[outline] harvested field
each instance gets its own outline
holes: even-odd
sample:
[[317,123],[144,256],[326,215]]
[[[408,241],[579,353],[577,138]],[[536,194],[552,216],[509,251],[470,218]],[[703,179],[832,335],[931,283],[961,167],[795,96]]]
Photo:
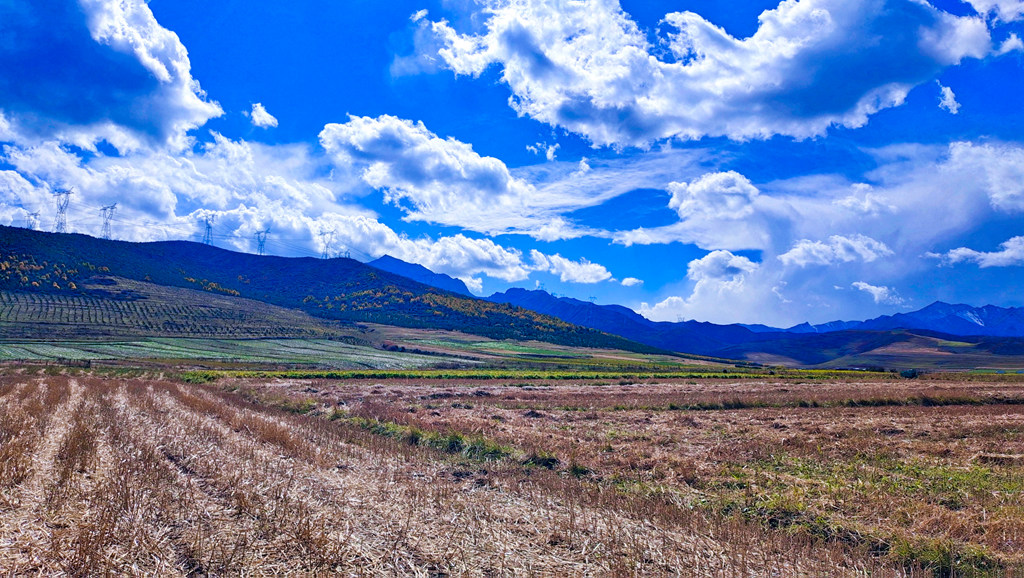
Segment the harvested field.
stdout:
[[[595,478],[520,460],[517,448],[486,444],[455,432],[462,427],[489,434],[506,430],[476,426],[477,421],[522,429],[535,423],[537,433],[563,431],[541,419],[511,417],[524,411],[480,404],[471,409],[438,408],[436,418],[467,418],[464,424],[452,422],[443,443],[416,443],[369,428],[352,413],[332,420],[307,406],[293,406],[315,415],[301,415],[259,405],[211,386],[191,386],[161,380],[17,375],[0,377],[0,567],[9,575],[263,575],[340,573],[346,575],[581,575],[903,575],[860,546],[774,528],[690,504],[669,493],[625,491]],[[406,404],[438,391],[397,388]],[[562,456],[567,434],[560,434],[550,447]],[[372,397],[372,387],[340,393]],[[251,383],[250,396],[271,390]],[[501,423],[489,416],[504,412],[511,416]],[[364,414],[377,403],[365,398]],[[509,432],[508,443],[522,441]]]
[[945,575],[1019,575],[1024,567],[1024,384],[1012,381],[931,377],[919,380],[894,379],[852,383],[840,381],[692,380],[637,385],[471,383],[462,384],[312,380],[234,381],[224,384],[261,403],[315,414],[411,444],[435,445],[456,435],[479,446],[501,448],[506,462],[533,464],[579,482],[580,487],[650,503],[671,504],[671,509],[714,520],[736,517],[764,530],[861,553],[866,560]]

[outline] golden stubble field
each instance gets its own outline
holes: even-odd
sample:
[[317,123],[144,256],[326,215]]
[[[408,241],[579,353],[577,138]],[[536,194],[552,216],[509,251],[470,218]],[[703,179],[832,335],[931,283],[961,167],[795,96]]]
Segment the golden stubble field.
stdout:
[[[1024,528],[1021,498],[1024,415],[1019,384],[912,381],[867,384],[686,381],[662,384],[351,382],[315,380],[236,380],[201,386],[154,379],[15,374],[0,378],[0,567],[9,575],[263,575],[304,574],[457,576],[676,575],[686,576],[1011,574],[1019,567]],[[854,400],[915,400],[917,405],[850,406]]]

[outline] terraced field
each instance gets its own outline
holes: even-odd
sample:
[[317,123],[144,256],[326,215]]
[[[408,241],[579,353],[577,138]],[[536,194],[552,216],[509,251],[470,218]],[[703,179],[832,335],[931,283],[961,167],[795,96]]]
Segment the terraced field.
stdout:
[[560,576],[609,575],[888,575],[905,574],[839,542],[827,542],[691,507],[666,495],[616,491],[591,480],[509,457],[507,453],[471,453],[466,439],[451,434],[443,447],[384,436],[353,421],[292,414],[252,404],[237,395],[207,387],[185,386],[165,381],[15,374],[0,379],[0,566],[8,575],[262,575],[305,574],[458,576],[531,575]]
[[278,307],[257,301],[196,290],[162,286],[115,277],[98,277],[83,282],[75,293],[47,293],[28,291],[0,291],[0,336],[10,339],[78,339],[94,337],[160,336],[241,338],[250,337],[321,337],[350,334],[354,331],[295,310]]

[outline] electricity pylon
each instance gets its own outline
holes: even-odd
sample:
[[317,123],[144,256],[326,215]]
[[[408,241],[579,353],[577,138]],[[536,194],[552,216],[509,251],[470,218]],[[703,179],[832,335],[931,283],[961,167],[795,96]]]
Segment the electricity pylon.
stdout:
[[210,245],[212,244],[212,234],[213,224],[215,220],[215,217],[206,216],[204,220],[205,224],[205,232],[202,243]]
[[255,233],[255,235],[257,242],[257,255],[265,255],[265,247],[267,236],[271,230],[268,229],[263,231]]
[[57,208],[57,212],[54,225],[54,231],[58,233],[67,233],[67,227],[66,214],[70,201],[70,197],[74,189],[58,189],[52,193],[55,199]]
[[36,212],[27,213],[26,220],[27,228],[34,231],[37,227],[40,213],[38,211]]
[[111,239],[111,221],[117,206],[117,202],[101,208],[101,213],[103,220],[102,237],[107,240]]
[[324,259],[328,259],[330,255],[330,246],[333,239],[334,234],[334,230],[330,230],[328,231],[321,229],[319,234],[323,248],[321,258]]

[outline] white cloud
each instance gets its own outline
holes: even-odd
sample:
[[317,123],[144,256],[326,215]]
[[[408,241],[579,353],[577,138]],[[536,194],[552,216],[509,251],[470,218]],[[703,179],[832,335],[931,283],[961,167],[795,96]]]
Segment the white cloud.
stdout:
[[427,17],[429,13],[427,9],[421,9],[410,16],[410,21],[415,23],[420,21]]
[[754,271],[758,268],[758,264],[745,257],[732,254],[728,251],[718,250],[710,253],[703,258],[691,261],[687,268],[687,277],[699,284],[703,282],[740,283],[745,275]]
[[[336,173],[333,179],[325,177],[327,162],[303,145],[261,145],[214,135],[214,141],[196,150],[179,153],[145,150],[126,156],[107,157],[99,153],[84,159],[52,141],[37,145],[12,145],[5,148],[0,160],[15,169],[0,171],[0,223],[21,224],[28,212],[39,211],[43,229],[53,222],[54,210],[50,190],[71,186],[75,189],[68,215],[70,231],[98,235],[100,228],[99,208],[117,199],[119,207],[113,224],[115,238],[136,241],[199,238],[202,219],[208,216],[215,220],[215,243],[238,250],[255,251],[255,232],[269,228],[268,249],[271,253],[296,256],[321,254],[319,230],[334,231],[330,254],[349,252],[365,261],[386,254],[464,279],[471,288],[482,289],[481,274],[508,282],[526,280],[536,267],[525,261],[521,252],[488,240],[459,235],[410,239],[377,220],[373,212],[345,203],[346,191],[358,183]],[[550,269],[569,281],[586,282],[610,274],[602,266],[583,259],[576,263],[557,255],[547,258]]]
[[614,242],[629,246],[635,244],[656,244],[674,242],[694,243],[703,248],[735,250],[766,247],[772,242],[768,222],[783,215],[777,214],[787,209],[771,198],[762,197],[758,189],[744,176],[734,171],[705,173],[691,182],[670,182],[667,188],[670,194],[669,207],[678,213],[681,222],[661,227],[618,231],[612,234]]
[[[510,103],[519,113],[582,135],[596,145],[643,146],[660,139],[723,136],[739,139],[762,138],[777,134],[805,137],[823,134],[829,126],[860,127],[877,111],[902,104],[910,89],[966,57],[982,58],[990,52],[991,41],[987,25],[981,17],[956,17],[924,3],[907,0],[791,0],[760,14],[758,31],[749,38],[738,39],[693,12],[669,12],[662,21],[673,28],[666,43],[671,56],[660,58],[643,31],[622,10],[617,0],[566,2],[559,0],[491,0],[484,2],[485,31],[480,34],[460,34],[446,21],[433,22],[432,31],[441,47],[436,53],[443,65],[460,75],[478,75],[495,63],[513,94]],[[849,69],[865,72],[851,77]]]
[[739,219],[749,216],[753,211],[753,204],[759,192],[746,177],[734,171],[705,174],[691,183],[681,182],[671,182],[668,187],[671,197],[668,207],[677,211],[681,219]]
[[979,14],[986,15],[992,15],[1004,22],[1013,22],[1024,17],[1024,2],[1017,0],[963,0],[972,6]]
[[722,249],[731,250],[768,248],[772,241],[771,222],[792,217],[792,210],[783,202],[763,195],[748,178],[734,171],[706,173],[689,182],[669,182],[668,189],[670,194],[669,207],[679,214],[679,222],[650,229],[643,228],[629,231],[617,231],[611,234],[613,242],[625,245],[647,245],[678,242],[695,244],[703,249]]
[[590,172],[591,168],[590,164],[588,163],[588,159],[584,157],[578,163],[576,172],[573,173],[573,176],[581,176],[585,175]]
[[328,124],[320,134],[320,142],[336,162],[362,167],[362,177],[369,185],[386,191],[386,200],[405,209],[410,220],[420,220],[492,233],[503,232],[526,224],[521,216],[534,189],[531,185],[512,176],[505,165],[499,159],[477,155],[471,145],[452,139],[441,139],[420,123],[385,115],[377,118],[351,117],[345,124]]
[[856,234],[851,237],[836,235],[830,236],[827,242],[804,239],[798,240],[789,251],[778,256],[779,260],[784,264],[805,267],[809,265],[830,265],[855,261],[872,262],[881,257],[889,256],[894,253],[883,243],[861,234]]
[[643,285],[644,281],[640,279],[632,277],[627,277],[621,280],[621,284],[626,287],[631,287]]
[[534,154],[543,154],[547,160],[547,161],[552,162],[556,160],[556,153],[560,146],[558,143],[550,144],[539,142],[533,145],[527,145],[526,149]]
[[956,98],[954,93],[950,87],[942,85],[938,80],[936,83],[940,89],[939,108],[945,110],[951,114],[956,115],[960,109],[960,105]]
[[[4,13],[5,37],[34,39],[9,53],[8,67],[0,78],[0,109],[4,109],[20,133],[44,139],[56,137],[91,150],[99,140],[106,140],[124,153],[149,144],[167,144],[179,150],[191,144],[187,132],[224,113],[216,102],[209,101],[192,74],[187,52],[175,34],[159,25],[147,4],[141,0],[85,0],[55,4],[12,0]],[[52,58],[54,46],[61,47],[61,59]],[[26,85],[34,87],[28,91],[16,87]]]
[[885,286],[874,286],[862,281],[858,281],[851,284],[851,286],[861,291],[867,292],[872,296],[874,303],[878,304],[897,305],[903,304],[904,300],[897,294],[895,290]]
[[1000,144],[983,144],[979,145],[968,142],[957,142],[949,146],[949,159],[943,168],[950,173],[954,171],[972,175],[982,184],[994,208],[1008,212],[1017,212],[1024,211],[1024,148],[1018,145]]
[[[501,160],[476,154],[471,145],[452,138],[443,139],[428,130],[422,123],[386,115],[375,118],[351,117],[345,124],[328,124],[320,134],[320,142],[337,166],[356,167],[367,184],[385,192],[385,200],[405,210],[407,220],[430,222],[488,234],[515,233],[527,234],[541,240],[555,240],[577,237],[585,233],[558,214],[597,202],[568,183],[562,187],[547,187],[542,191],[526,180],[513,175]],[[552,155],[556,146],[546,149]]]
[[864,183],[857,183],[852,185],[853,193],[849,196],[838,199],[833,204],[850,209],[864,215],[876,216],[882,213],[890,213],[896,210],[895,205],[888,203],[882,195],[874,193],[872,186]]
[[1000,250],[992,252],[981,252],[965,247],[955,248],[944,255],[929,253],[926,256],[942,258],[949,263],[955,263],[968,262],[975,263],[982,268],[1015,266],[1024,265],[1024,235],[1011,238],[1000,245]]
[[1015,33],[1011,33],[1000,45],[996,52],[996,55],[1003,55],[1017,51],[1024,51],[1024,43]]
[[545,255],[536,250],[531,250],[531,258],[533,265],[532,269],[536,271],[545,271],[559,275],[561,282],[568,282],[588,284],[596,283],[610,279],[613,275],[603,266],[583,258],[575,262],[565,258],[558,254],[552,255]]
[[689,297],[670,296],[653,306],[643,302],[637,311],[642,315],[656,321],[662,320],[675,321],[680,319],[697,317],[715,320],[719,322],[734,322],[739,308],[735,307],[737,301],[744,301],[750,297],[744,282],[759,269],[759,264],[744,257],[720,250],[714,251],[699,259],[691,261],[687,268],[687,278],[694,282],[693,290]]
[[253,103],[251,112],[247,114],[252,122],[253,126],[260,128],[270,128],[278,126],[278,119],[269,113],[261,103]]

